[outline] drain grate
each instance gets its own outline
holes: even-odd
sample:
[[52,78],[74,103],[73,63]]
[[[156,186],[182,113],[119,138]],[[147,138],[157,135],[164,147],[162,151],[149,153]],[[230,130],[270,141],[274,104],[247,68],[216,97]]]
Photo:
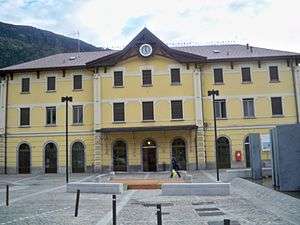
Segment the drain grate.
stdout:
[[214,207],[209,207],[211,208],[202,208],[194,209],[200,217],[201,216],[221,216],[226,214],[224,213],[218,208]]
[[197,211],[220,211],[219,208],[197,208],[199,209],[194,209]]
[[193,202],[190,204],[195,205],[208,205],[215,204],[215,202]]
[[175,204],[166,202],[164,203],[142,203],[143,206],[148,207],[155,207],[158,205],[156,204],[161,204],[162,208],[164,206],[175,206],[173,205]]
[[[212,221],[208,222],[208,225],[222,225],[225,223],[222,221]],[[230,223],[230,225],[241,225],[238,221],[234,220],[231,220]]]

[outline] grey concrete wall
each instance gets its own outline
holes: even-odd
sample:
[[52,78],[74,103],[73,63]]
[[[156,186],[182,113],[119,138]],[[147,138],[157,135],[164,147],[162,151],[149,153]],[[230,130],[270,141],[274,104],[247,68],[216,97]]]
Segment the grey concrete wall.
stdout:
[[272,149],[272,155],[274,155],[273,163],[274,175],[274,183],[279,186],[281,191],[293,191],[300,190],[300,124],[295,124],[293,125],[284,125],[278,126],[272,130],[272,142],[273,140]]

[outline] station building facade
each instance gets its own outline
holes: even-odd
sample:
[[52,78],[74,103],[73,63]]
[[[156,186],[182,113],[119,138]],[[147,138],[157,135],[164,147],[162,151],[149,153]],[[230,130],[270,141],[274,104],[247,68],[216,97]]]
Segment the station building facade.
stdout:
[[[1,69],[0,110],[0,171],[7,173],[64,173],[66,162],[66,144],[65,139],[66,103],[61,101],[62,96],[73,96],[68,108],[69,125],[68,142],[70,171],[75,172],[124,171],[160,171],[169,169],[172,157],[176,158],[181,169],[188,170],[214,168],[216,163],[212,97],[207,95],[209,90],[219,90],[215,102],[218,134],[217,145],[220,168],[240,168],[249,167],[249,133],[269,134],[269,129],[277,125],[299,123],[300,91],[300,70],[298,66],[300,55],[296,53],[259,48],[246,45],[226,45],[170,47],[145,28],[122,50],[109,50],[94,52],[64,53],[51,56]],[[266,161],[270,155],[266,150],[262,156]]]

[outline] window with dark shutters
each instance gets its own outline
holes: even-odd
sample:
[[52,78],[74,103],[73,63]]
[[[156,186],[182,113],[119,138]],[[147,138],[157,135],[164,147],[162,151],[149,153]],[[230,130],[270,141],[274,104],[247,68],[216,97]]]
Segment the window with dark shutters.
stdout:
[[142,79],[143,85],[148,86],[146,85],[151,85],[152,83],[152,75],[151,70],[142,70]]
[[144,102],[142,103],[143,113],[143,120],[154,120],[154,113],[153,106],[153,102]]
[[73,80],[73,89],[76,90],[81,90],[82,88],[82,75],[74,75]]
[[272,111],[272,115],[283,115],[282,102],[282,98],[280,97],[272,97],[271,100]]
[[124,103],[114,103],[113,106],[113,113],[114,121],[117,122],[121,122],[125,121],[124,108]]
[[30,90],[30,78],[22,78],[22,81],[21,84],[22,82],[21,86],[22,84],[21,88],[21,92],[26,93],[28,93]]
[[226,100],[222,99],[223,100],[215,100],[214,105],[215,103],[216,117],[216,118],[221,119],[221,118],[225,118],[227,117],[226,106]]
[[83,122],[83,106],[81,105],[74,105],[73,108],[73,124],[82,124]]
[[275,82],[279,81],[278,67],[276,66],[269,66],[269,70],[270,80],[271,82]]
[[46,107],[46,124],[49,125],[55,125],[56,123],[56,107]]
[[179,84],[181,82],[180,77],[180,69],[178,68],[174,68],[172,69],[171,70],[171,83],[174,84]]
[[114,71],[114,86],[117,87],[122,87],[123,85],[123,71]]
[[214,82],[217,83],[223,83],[223,69],[221,68],[215,68],[214,71]]
[[251,118],[255,117],[254,108],[254,99],[252,98],[245,98],[244,100],[243,98],[243,103],[244,117],[247,118]]
[[173,100],[175,101],[171,101],[171,109],[172,119],[183,119],[183,114],[182,101],[180,100]]
[[30,124],[30,108],[21,108],[20,111],[20,126],[29,126]]
[[56,86],[55,81],[55,77],[47,77],[47,91],[54,91],[56,87],[54,86]]
[[251,82],[251,76],[250,67],[245,67],[241,69],[242,73],[242,82]]

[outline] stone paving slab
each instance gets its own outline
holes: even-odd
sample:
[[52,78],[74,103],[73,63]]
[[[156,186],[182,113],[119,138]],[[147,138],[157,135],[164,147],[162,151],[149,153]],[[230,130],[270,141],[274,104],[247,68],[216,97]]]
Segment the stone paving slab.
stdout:
[[[231,219],[243,225],[300,225],[300,200],[257,185],[245,180],[234,179],[231,184],[233,192],[230,196],[207,197],[191,196],[162,196],[160,190],[130,190],[125,192],[121,195],[117,195],[117,213],[118,225],[152,225],[156,224],[156,204],[161,203],[163,215],[163,225],[173,225],[177,224],[184,225],[200,225],[217,224],[225,219]],[[79,216],[74,218],[75,193],[65,193],[65,177],[59,175],[47,176],[41,175],[41,176],[19,181],[17,187],[23,187],[23,189],[16,189],[11,192],[11,205],[7,207],[3,205],[5,198],[5,186],[0,187],[0,225],[41,225],[53,224],[64,225],[105,225],[112,224],[111,219],[111,196],[107,195],[87,193],[80,196],[79,211]],[[211,181],[215,178],[213,172],[193,172],[193,180],[202,181]],[[76,181],[86,179],[93,180],[98,174],[91,175],[84,174],[82,175],[71,176],[71,181]],[[198,212],[209,212],[208,208],[216,208],[225,215],[206,215],[199,216]],[[0,180],[11,181],[16,182],[24,177],[0,175]],[[140,174],[138,177],[142,178],[157,177],[156,175]],[[158,177],[163,177],[167,174],[159,174]],[[123,177],[129,176],[124,173]]]

